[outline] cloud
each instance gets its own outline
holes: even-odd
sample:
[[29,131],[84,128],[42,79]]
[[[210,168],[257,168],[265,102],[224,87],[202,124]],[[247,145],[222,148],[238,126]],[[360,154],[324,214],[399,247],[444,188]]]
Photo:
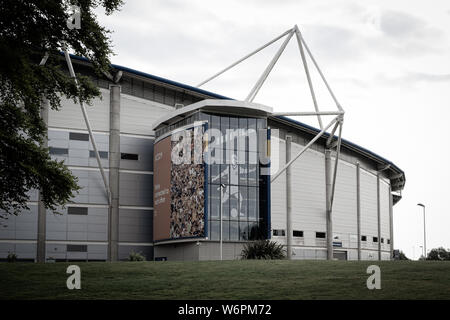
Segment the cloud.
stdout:
[[411,80],[409,81],[420,82],[450,82],[450,74],[440,74],[420,73],[410,73],[407,77]]
[[427,39],[439,37],[442,33],[439,29],[429,26],[427,22],[412,15],[403,12],[388,10],[386,10],[381,13],[379,24],[381,31],[386,35],[398,41],[405,41],[421,39]]
[[443,83],[450,82],[450,74],[440,74],[417,72],[407,72],[400,75],[394,76],[389,76],[380,73],[376,75],[374,79],[375,83],[382,86],[395,87],[413,87],[418,85],[422,83],[429,83],[427,84],[435,83]]
[[305,31],[303,34],[314,56],[317,51],[317,55],[322,57],[325,59],[333,61],[345,62],[354,61],[362,57],[363,51],[365,45],[357,33],[351,30],[334,25],[314,25],[305,26]]

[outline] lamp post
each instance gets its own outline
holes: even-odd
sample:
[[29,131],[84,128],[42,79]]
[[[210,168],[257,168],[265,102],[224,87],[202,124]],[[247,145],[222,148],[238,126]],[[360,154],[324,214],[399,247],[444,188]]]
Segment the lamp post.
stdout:
[[[221,199],[220,214],[220,261],[224,260],[223,259],[223,214],[222,216],[223,208],[223,203]],[[222,183],[220,186],[221,188],[221,198],[222,200],[224,190],[226,190],[226,185]]]
[[425,212],[425,205],[421,203],[418,203],[417,205],[423,208],[423,212],[424,226],[424,258],[426,259],[427,254],[426,247],[426,229]]

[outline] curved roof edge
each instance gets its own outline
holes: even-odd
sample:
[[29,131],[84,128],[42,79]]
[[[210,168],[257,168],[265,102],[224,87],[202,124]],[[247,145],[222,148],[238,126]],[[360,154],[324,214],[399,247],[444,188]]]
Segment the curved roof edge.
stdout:
[[[392,162],[374,152],[367,149],[346,139],[342,138],[342,146],[355,151],[369,158],[371,158],[377,161],[385,164],[396,173],[400,175],[402,182],[397,190],[403,189],[406,180],[404,171],[397,166]],[[277,119],[290,124],[301,128],[311,133],[316,134],[322,131],[317,128],[311,126],[293,119],[285,116],[275,116],[270,118],[275,120]],[[323,136],[329,137],[331,133],[325,132]],[[335,134],[334,139],[338,138]]]
[[205,99],[200,101],[172,111],[162,116],[155,121],[152,126],[152,130],[157,130],[162,124],[166,124],[170,120],[199,109],[219,111],[226,112],[230,112],[232,108],[234,112],[240,111],[243,112],[250,110],[254,113],[259,113],[262,115],[266,116],[270,115],[274,110],[270,107],[262,104],[256,103],[252,103],[244,101],[228,99]]
[[[233,99],[225,96],[214,93],[201,89],[188,85],[178,82],[150,74],[126,67],[114,64],[111,64],[111,67],[118,70],[127,72],[136,75],[149,79],[150,79],[181,88],[201,94],[205,96],[215,97],[213,98],[220,99],[233,100]],[[82,57],[76,55],[70,54],[70,57],[76,60],[82,61],[90,63],[89,59]]]
[[[199,94],[217,99],[234,100],[234,99],[208,91],[178,82],[167,79],[119,65],[111,64],[111,66],[115,69],[127,72],[139,76],[173,86],[182,88]],[[345,139],[342,139],[342,145],[359,153],[365,156],[387,165],[396,173],[401,177],[395,177],[395,180],[401,180],[397,188],[393,188],[394,191],[403,189],[406,181],[404,171],[402,170],[392,162],[369,150]],[[320,133],[319,129],[285,116],[269,117],[272,119],[277,119],[286,123],[296,126],[312,133]],[[90,61],[86,58],[71,54],[70,55],[72,59],[90,63]],[[329,137],[330,133],[325,133],[324,136]],[[337,135],[333,137],[337,140]]]

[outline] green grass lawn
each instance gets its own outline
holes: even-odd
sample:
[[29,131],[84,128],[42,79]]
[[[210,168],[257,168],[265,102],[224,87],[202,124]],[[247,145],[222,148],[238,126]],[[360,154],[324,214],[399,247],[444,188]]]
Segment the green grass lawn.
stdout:
[[[308,261],[243,261],[171,262],[63,263],[44,264],[22,263],[0,263],[0,299],[450,299],[450,262],[426,262],[394,261],[390,262]],[[381,290],[368,290],[366,286],[366,267],[372,264],[380,265],[381,271]],[[81,269],[81,290],[68,290],[66,286],[66,267],[71,264],[77,264]]]

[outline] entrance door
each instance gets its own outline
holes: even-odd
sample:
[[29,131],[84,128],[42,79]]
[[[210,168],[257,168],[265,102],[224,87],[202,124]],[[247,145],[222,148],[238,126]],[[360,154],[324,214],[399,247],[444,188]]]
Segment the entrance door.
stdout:
[[347,260],[347,251],[334,251],[333,254],[333,258],[337,260]]

